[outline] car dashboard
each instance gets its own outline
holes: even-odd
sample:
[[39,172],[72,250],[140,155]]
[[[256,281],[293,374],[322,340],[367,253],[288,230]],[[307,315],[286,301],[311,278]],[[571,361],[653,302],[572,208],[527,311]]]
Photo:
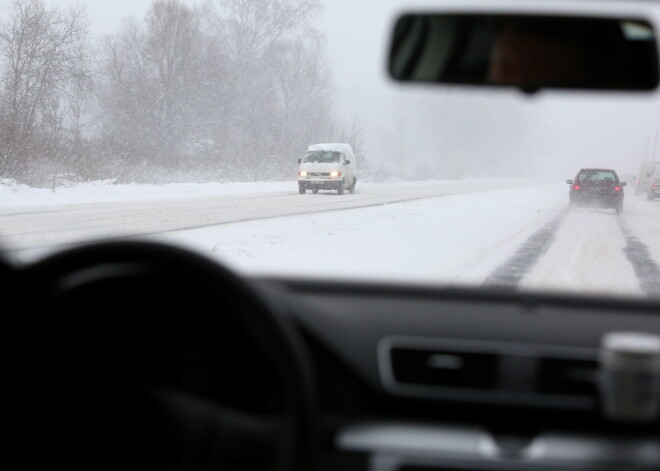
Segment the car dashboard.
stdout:
[[314,359],[325,438],[325,469],[356,469],[417,471],[515,469],[579,470],[584,469],[660,469],[660,444],[657,421],[644,425],[616,423],[603,418],[599,401],[598,380],[599,351],[603,336],[612,331],[636,331],[660,333],[659,309],[655,303],[587,299],[578,297],[540,296],[524,293],[385,285],[273,279],[254,281],[269,296],[285,300],[307,340]]
[[[660,307],[657,301],[591,298],[496,290],[238,276],[199,254],[149,243],[120,242],[71,249],[25,266],[0,265],[0,273],[7,296],[19,296],[29,307],[13,334],[23,353],[7,370],[18,411],[31,410],[31,415],[17,417],[16,450],[49,433],[63,442],[48,440],[47,461],[70,460],[83,446],[70,450],[72,441],[57,425],[63,422],[79,424],[78,440],[96,456],[116,452],[116,439],[144,407],[132,399],[122,402],[122,385],[155,385],[202,399],[194,408],[176,406],[174,435],[205,436],[215,412],[198,412],[213,403],[254,414],[288,413],[298,432],[298,466],[279,466],[272,469],[369,470],[376,471],[595,470],[660,470],[659,416],[645,422],[617,422],[604,417],[600,387],[602,340],[609,332],[660,333]],[[182,438],[195,453],[218,454],[222,469],[271,469],[242,462],[272,427],[232,413],[237,418],[219,440],[214,434],[204,439],[204,451],[188,436]],[[147,420],[132,436],[132,446],[144,447],[143,437],[163,429]],[[162,443],[155,440],[147,449],[147,459],[160,454],[168,464]],[[269,310],[283,329],[259,318],[261,310]],[[287,375],[298,368],[309,378],[308,386]],[[114,425],[102,428],[100,439],[86,432],[102,423],[101,418]],[[217,469],[184,463],[176,469]],[[236,456],[226,463],[224,452]]]

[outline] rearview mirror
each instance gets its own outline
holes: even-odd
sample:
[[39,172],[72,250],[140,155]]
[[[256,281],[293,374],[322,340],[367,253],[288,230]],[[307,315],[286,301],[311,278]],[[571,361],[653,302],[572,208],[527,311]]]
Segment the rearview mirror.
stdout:
[[351,161],[350,160],[346,160],[345,163],[345,165],[350,165]]
[[300,159],[297,159],[297,163],[300,164],[302,163],[302,159],[298,158]]
[[565,182],[570,185],[573,184],[573,180],[570,179]]
[[389,73],[396,81],[507,86],[518,87],[526,91],[551,88],[615,90],[652,90],[659,84],[658,53],[654,29],[649,22],[636,18],[618,18],[496,14],[492,13],[412,13],[400,17],[395,26],[389,56]]
[[627,186],[627,182],[620,182],[620,186],[624,187]]

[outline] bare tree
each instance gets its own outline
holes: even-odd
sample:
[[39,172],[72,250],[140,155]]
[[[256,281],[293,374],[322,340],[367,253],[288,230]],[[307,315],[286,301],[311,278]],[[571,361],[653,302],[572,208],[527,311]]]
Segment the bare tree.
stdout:
[[142,25],[130,21],[118,36],[110,39],[104,44],[99,95],[104,113],[104,122],[107,132],[113,139],[130,145],[131,153],[169,170],[179,168],[186,147],[195,137],[196,125],[204,100],[204,86],[202,72],[204,40],[200,27],[200,14],[178,0],[154,1]]
[[62,100],[69,85],[75,78],[88,74],[85,65],[87,33],[88,27],[84,10],[76,7],[65,12],[56,8],[46,8],[42,0],[14,0],[13,15],[8,22],[0,25],[1,96],[0,111],[2,122],[0,129],[0,141],[4,150],[0,157],[0,174],[14,177],[34,170],[34,161],[42,163],[43,159],[56,159],[62,138],[61,131],[64,118]]
[[224,50],[225,64],[225,91],[222,106],[226,113],[222,128],[218,128],[215,141],[223,144],[225,159],[230,175],[240,179],[274,179],[289,176],[294,159],[311,143],[315,142],[334,125],[331,115],[330,96],[330,75],[325,62],[325,39],[313,26],[312,21],[320,6],[317,0],[210,0],[207,4],[207,28],[220,42]]
[[71,174],[76,178],[116,178],[135,181],[210,180],[266,180],[290,178],[296,157],[311,143],[338,139],[342,129],[333,117],[330,70],[326,62],[325,38],[312,24],[319,7],[318,0],[210,0],[202,7],[191,7],[181,0],[155,0],[143,20],[128,20],[118,34],[104,38],[95,55],[90,54],[84,10],[76,8],[66,11],[46,7],[43,0],[15,0],[13,16],[0,26],[0,175],[28,181],[33,171],[42,184],[56,185],[60,175]]
[[318,0],[209,0],[207,7],[214,17],[218,34],[223,36],[231,59],[238,64],[245,65],[256,63],[265,56],[276,43],[285,38],[293,36],[309,28],[310,19],[319,11],[320,5]]

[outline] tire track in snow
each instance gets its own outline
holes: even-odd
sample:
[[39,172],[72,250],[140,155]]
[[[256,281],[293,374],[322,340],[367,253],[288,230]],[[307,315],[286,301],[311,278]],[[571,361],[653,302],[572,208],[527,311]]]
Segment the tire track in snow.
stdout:
[[631,264],[642,289],[647,295],[654,296],[660,296],[660,267],[653,260],[650,252],[648,246],[640,241],[625,225],[621,219],[619,219],[619,224],[627,245],[623,250],[627,258]]
[[540,258],[549,248],[554,240],[558,229],[564,217],[563,213],[550,221],[526,240],[513,256],[499,267],[488,277],[484,283],[485,286],[516,288],[521,281],[532,269],[536,264]]

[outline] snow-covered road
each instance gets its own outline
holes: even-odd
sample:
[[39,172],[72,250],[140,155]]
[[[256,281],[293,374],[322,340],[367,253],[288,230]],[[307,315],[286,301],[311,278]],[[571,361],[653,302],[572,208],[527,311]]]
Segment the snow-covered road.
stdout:
[[[50,194],[18,189],[13,196],[20,195],[15,204],[9,204],[6,193],[0,193],[0,232],[4,237],[4,246],[17,257],[38,255],[66,241],[130,234],[138,234],[185,245],[211,256],[246,274],[327,277],[338,279],[362,279],[437,284],[503,285],[534,289],[612,294],[660,296],[660,201],[651,202],[631,193],[626,198],[624,215],[618,216],[609,210],[583,209],[567,212],[567,188],[563,185],[533,185],[529,183],[475,181],[364,185],[356,195],[317,194],[299,195],[286,183],[239,186],[217,186],[145,187],[137,191],[122,187],[81,190],[83,197],[62,191]],[[73,200],[84,200],[85,204],[73,204]]]
[[142,187],[135,190],[133,199],[125,188],[119,188],[114,199],[111,191],[99,191],[98,187],[90,187],[90,193],[80,192],[77,200],[68,194],[78,192],[61,189],[56,192],[28,192],[25,199],[33,204],[22,203],[20,191],[3,199],[4,204],[0,203],[0,232],[5,247],[14,252],[47,248],[67,242],[122,236],[127,234],[146,236],[192,230],[242,222],[368,207],[461,193],[482,191],[521,185],[514,182],[485,181],[481,182],[442,182],[419,184],[362,185],[356,194],[338,195],[334,192],[326,192],[316,195],[298,195],[296,183],[280,184],[252,184],[253,192],[249,191],[250,186],[230,186],[231,192],[221,185],[205,188],[204,192],[192,185],[181,191],[172,191],[176,186],[161,187],[160,196],[156,187],[144,192]]

